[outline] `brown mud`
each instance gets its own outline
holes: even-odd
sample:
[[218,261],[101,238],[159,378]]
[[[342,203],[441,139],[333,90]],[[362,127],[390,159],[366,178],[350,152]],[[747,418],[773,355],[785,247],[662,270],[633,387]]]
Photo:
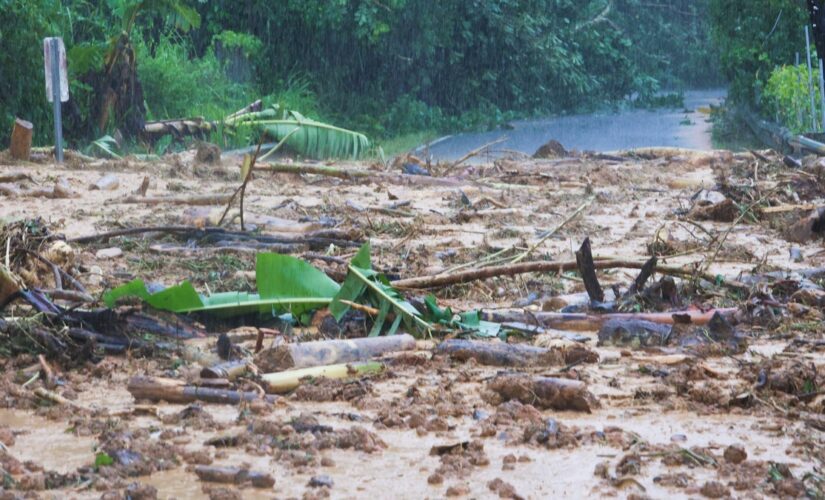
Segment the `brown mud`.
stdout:
[[[206,339],[178,342],[180,349],[143,356],[130,353],[69,364],[53,360],[57,382],[52,389],[69,401],[59,405],[33,393],[46,383],[38,379],[35,354],[3,355],[0,406],[0,465],[4,473],[2,498],[361,498],[378,495],[395,498],[579,498],[822,497],[825,417],[822,303],[817,294],[753,285],[749,294],[677,277],[678,295],[667,292],[669,284],[657,273],[632,312],[739,306],[735,337],[714,338],[716,325],[697,332],[683,325],[672,325],[681,343],[654,346],[599,344],[598,330],[571,333],[547,328],[538,335],[509,338],[554,352],[547,363],[501,368],[437,353],[438,339],[418,341],[416,350],[382,356],[388,367],[384,374],[353,381],[315,381],[271,403],[260,401],[233,406],[197,402],[187,405],[135,401],[126,389],[131,376],[142,375],[196,381],[206,359],[216,361],[214,328]],[[775,190],[791,172],[781,169],[781,157],[767,165],[747,154],[679,152],[540,160],[498,160],[495,164],[433,169],[457,178],[461,187],[334,179],[322,176],[256,173],[245,194],[245,222],[266,234],[300,234],[335,229],[372,243],[374,265],[396,280],[493,263],[490,255],[511,247],[510,259],[527,249],[592,197],[592,205],[532,251],[527,260],[575,261],[575,251],[588,236],[596,259],[646,261],[653,249],[667,266],[705,266],[705,272],[739,280],[752,275],[825,267],[822,238],[790,243],[783,230],[806,213],[789,211],[773,217],[739,218],[748,200],[739,196],[746,175],[756,176],[751,185],[769,182],[774,207],[791,204]],[[67,165],[12,162],[0,153],[0,175],[22,172],[29,176],[0,198],[0,216],[4,222],[36,219],[68,240],[61,262],[92,296],[135,278],[171,285],[188,278],[201,291],[254,290],[255,249],[238,245],[212,246],[172,235],[142,234],[77,244],[71,239],[132,226],[213,225],[225,207],[124,203],[149,178],[148,196],[226,195],[239,185],[239,161],[198,164],[190,152],[165,157],[161,162],[70,160]],[[573,272],[500,277],[433,290],[443,308],[553,312],[572,305],[587,313],[584,282]],[[496,380],[513,372],[532,380],[553,378],[584,386],[595,403],[559,411],[519,389],[517,398],[495,394]],[[276,331],[264,326],[221,325],[240,349],[252,350],[260,333],[268,344],[333,337],[320,318],[313,327]],[[301,243],[288,248],[340,281],[357,246]],[[698,191],[715,187],[722,179],[734,185],[718,189],[741,210],[720,220],[689,219]],[[239,478],[240,484],[201,481],[195,466],[236,467],[273,478],[274,487]],[[609,301],[639,274],[635,269],[597,271]],[[33,265],[23,277],[29,287],[54,288],[52,271]],[[70,198],[26,196],[27,190],[59,182],[76,193]],[[802,203],[823,204],[822,182],[816,190],[806,183]],[[120,181],[111,191],[88,188],[107,173]],[[32,313],[18,301],[3,311],[6,321]],[[232,387],[253,392],[261,387],[250,375]],[[350,325],[344,336],[365,336],[370,330]],[[406,290],[407,297],[421,298],[425,291]],[[337,166],[385,170],[382,165]],[[804,258],[788,258],[795,246]]]

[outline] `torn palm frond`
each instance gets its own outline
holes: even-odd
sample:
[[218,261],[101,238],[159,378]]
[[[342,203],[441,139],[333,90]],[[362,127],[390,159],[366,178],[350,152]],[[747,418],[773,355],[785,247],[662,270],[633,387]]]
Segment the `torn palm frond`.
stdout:
[[432,326],[422,318],[420,313],[410,302],[406,301],[400,293],[392,287],[384,275],[373,270],[371,264],[369,242],[362,247],[349,265],[347,277],[330,305],[330,311],[335,319],[339,321],[350,308],[346,302],[356,302],[370,305],[378,309],[378,314],[376,318],[370,336],[380,335],[384,323],[391,311],[395,314],[395,318],[387,332],[388,336],[396,333],[402,321],[410,333],[430,334]]

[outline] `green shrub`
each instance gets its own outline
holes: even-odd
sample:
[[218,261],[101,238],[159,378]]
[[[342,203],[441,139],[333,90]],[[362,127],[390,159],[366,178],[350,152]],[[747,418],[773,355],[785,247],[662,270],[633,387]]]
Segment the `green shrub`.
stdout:
[[157,45],[153,56],[145,45],[140,42],[137,46],[138,74],[141,81],[150,119],[164,119],[203,116],[209,119],[219,119],[246,105],[255,93],[250,86],[236,83],[229,80],[212,52],[208,51],[201,59],[190,58],[184,41],[166,38]]
[[[811,131],[811,104],[809,92],[809,78],[807,65],[777,67],[770,75],[762,93],[762,103],[766,116],[774,119],[795,133]],[[821,120],[821,112],[818,76],[814,75],[814,86],[817,123]]]

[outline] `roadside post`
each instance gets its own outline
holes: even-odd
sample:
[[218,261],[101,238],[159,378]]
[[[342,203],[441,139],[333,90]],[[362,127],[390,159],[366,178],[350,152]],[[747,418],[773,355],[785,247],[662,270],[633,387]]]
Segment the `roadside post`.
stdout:
[[46,91],[48,101],[53,103],[55,146],[55,156],[57,163],[63,163],[63,148],[61,102],[68,102],[69,96],[66,55],[64,44],[60,37],[47,37],[43,41]]

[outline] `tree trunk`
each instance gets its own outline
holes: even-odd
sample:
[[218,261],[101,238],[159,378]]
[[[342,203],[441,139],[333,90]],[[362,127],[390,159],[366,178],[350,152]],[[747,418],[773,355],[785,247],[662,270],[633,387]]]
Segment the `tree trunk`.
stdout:
[[10,153],[13,159],[28,161],[30,157],[32,141],[33,127],[33,123],[17,118],[15,121],[11,137],[10,149]]

